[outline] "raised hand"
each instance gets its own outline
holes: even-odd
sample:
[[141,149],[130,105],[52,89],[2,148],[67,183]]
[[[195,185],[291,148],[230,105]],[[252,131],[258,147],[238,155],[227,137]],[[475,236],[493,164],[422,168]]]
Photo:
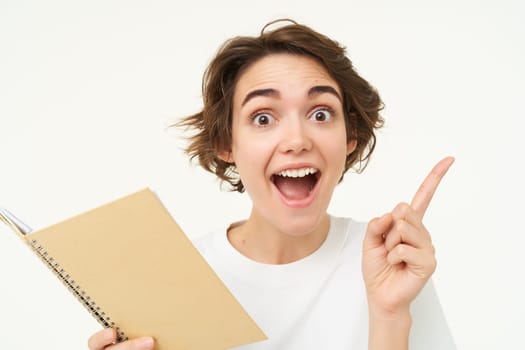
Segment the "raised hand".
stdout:
[[453,157],[447,157],[439,162],[432,170],[422,183],[410,204],[400,203],[391,212],[369,222],[366,235],[363,244],[363,251],[362,268],[370,310],[384,315],[408,313],[409,306],[435,270],[436,264],[434,249],[430,235],[422,223],[422,219],[441,180],[454,161]]

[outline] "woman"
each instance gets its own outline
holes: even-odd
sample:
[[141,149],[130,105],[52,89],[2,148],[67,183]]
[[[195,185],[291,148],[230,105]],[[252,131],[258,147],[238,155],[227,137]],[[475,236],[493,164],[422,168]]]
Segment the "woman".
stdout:
[[[390,212],[365,224],[346,218],[337,218],[326,213],[333,191],[347,170],[353,167],[363,169],[375,146],[374,131],[383,124],[379,113],[382,103],[376,91],[354,69],[343,48],[336,42],[305,26],[293,22],[272,31],[263,31],[258,37],[236,37],[226,42],[208,67],[203,82],[204,109],[197,114],[186,117],[180,124],[196,131],[187,150],[189,155],[239,192],[247,191],[253,204],[249,218],[206,236],[195,243],[202,254],[268,337],[267,341],[242,346],[237,349],[405,349],[409,348],[450,349],[454,346],[432,285],[425,286],[436,266],[430,235],[421,221],[436,188],[454,159],[448,157],[438,163],[420,187],[411,203],[400,203]],[[110,329],[94,334],[89,341],[90,349],[153,349],[154,340],[146,337],[116,344],[114,331]]]

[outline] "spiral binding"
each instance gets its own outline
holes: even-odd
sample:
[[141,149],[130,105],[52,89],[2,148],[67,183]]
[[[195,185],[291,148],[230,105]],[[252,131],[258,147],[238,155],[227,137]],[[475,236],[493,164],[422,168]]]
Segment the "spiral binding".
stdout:
[[111,319],[85,292],[77,282],[72,279],[54,258],[49,255],[42,245],[39,245],[37,240],[33,239],[30,243],[32,248],[42,260],[54,273],[82,304],[101,325],[105,328],[115,327],[115,328],[117,332],[117,342],[125,341],[129,339],[124,335],[126,334],[119,329]]

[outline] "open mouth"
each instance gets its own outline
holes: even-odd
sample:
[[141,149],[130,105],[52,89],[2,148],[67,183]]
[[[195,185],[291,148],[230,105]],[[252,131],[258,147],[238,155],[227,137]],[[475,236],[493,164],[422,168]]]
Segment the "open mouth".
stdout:
[[293,200],[299,200],[307,198],[315,187],[320,177],[320,170],[310,167],[304,167],[306,168],[294,169],[288,169],[272,175],[271,180],[279,191],[286,199]]

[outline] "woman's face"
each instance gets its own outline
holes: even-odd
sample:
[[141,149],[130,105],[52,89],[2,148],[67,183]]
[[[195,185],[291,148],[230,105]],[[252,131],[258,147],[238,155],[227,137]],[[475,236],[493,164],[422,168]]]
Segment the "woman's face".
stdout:
[[347,142],[341,90],[324,67],[309,57],[289,54],[273,54],[263,58],[253,64],[240,76],[235,89],[233,101],[232,140],[231,150],[220,153],[222,158],[235,164],[245,188],[253,203],[253,214],[280,231],[292,235],[302,235],[314,231],[324,218],[334,189],[342,175],[347,154],[355,150],[355,141]]

